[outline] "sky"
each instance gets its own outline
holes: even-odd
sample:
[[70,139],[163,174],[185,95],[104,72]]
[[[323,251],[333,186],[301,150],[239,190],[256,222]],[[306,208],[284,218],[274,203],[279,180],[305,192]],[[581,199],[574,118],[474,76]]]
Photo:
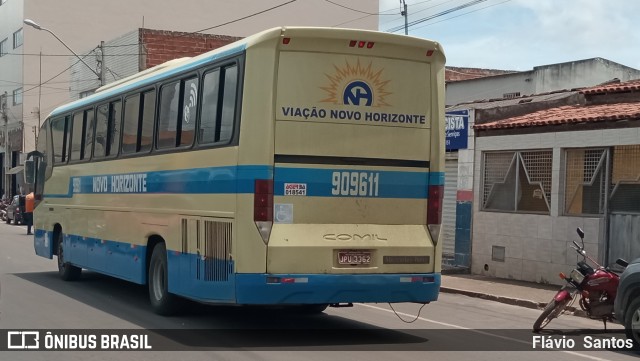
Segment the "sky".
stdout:
[[[597,57],[603,58],[640,70],[640,26],[634,23],[640,13],[640,1],[628,0],[475,0],[479,3],[409,27],[409,35],[438,41],[442,44],[447,58],[447,66],[468,67],[525,71],[537,66],[567,62]],[[470,0],[407,0],[410,23],[474,1]],[[393,15],[379,15],[379,30],[385,31],[404,24],[404,19],[399,13],[401,0],[380,0],[380,13]],[[394,33],[404,34],[404,28]]]

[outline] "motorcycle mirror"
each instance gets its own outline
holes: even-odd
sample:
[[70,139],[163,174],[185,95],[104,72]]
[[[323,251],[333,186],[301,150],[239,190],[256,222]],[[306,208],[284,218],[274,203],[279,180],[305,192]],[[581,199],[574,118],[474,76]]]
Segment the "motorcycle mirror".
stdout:
[[579,226],[576,230],[580,238],[583,239],[584,237],[584,233],[583,231]]

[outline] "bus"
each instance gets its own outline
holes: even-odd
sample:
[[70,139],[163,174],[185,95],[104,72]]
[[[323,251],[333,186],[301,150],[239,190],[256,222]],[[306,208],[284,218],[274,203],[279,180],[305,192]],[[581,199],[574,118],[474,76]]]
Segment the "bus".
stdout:
[[444,172],[444,55],[440,43],[413,37],[352,29],[281,27],[265,31],[198,56],[173,60],[98,89],[97,93],[54,109],[40,129],[36,150],[30,155],[26,172],[35,190],[35,254],[52,259],[56,255],[59,274],[65,280],[78,280],[82,268],[147,286],[152,309],[157,314],[176,313],[183,298],[211,304],[270,305],[321,313],[328,306],[348,306],[358,303],[432,302],[439,296],[442,245],[440,241]]

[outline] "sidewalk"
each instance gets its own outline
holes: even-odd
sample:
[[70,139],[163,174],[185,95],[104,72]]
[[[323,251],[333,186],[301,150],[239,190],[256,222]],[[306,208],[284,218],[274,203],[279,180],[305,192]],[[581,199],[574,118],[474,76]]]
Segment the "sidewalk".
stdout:
[[[534,309],[542,309],[557,293],[561,286],[535,283],[531,282],[494,278],[480,275],[458,274],[443,274],[441,280],[441,293],[447,293],[460,294],[472,297],[480,298]],[[579,309],[573,307],[566,310],[575,314],[583,317],[584,313],[577,304],[573,304]]]

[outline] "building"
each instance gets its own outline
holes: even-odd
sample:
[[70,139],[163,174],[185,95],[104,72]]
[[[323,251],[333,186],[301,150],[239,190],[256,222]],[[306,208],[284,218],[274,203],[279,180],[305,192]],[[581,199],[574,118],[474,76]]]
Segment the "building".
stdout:
[[[149,2],[114,0],[107,6],[99,2],[81,2],[70,0],[49,1],[43,0],[0,0],[0,94],[6,94],[6,107],[0,108],[0,125],[9,136],[8,148],[3,135],[0,139],[2,177],[0,187],[4,194],[19,192],[15,176],[7,177],[8,170],[21,163],[20,154],[33,150],[39,126],[48,113],[57,106],[71,100],[69,88],[77,90],[79,84],[96,88],[101,83],[95,73],[100,74],[102,66],[80,77],[81,64],[71,54],[61,40],[88,62],[103,57],[98,48],[102,41],[116,38],[140,28],[167,29],[174,31],[211,33],[242,37],[273,27],[286,25],[319,26],[339,26],[375,30],[379,27],[377,15],[366,16],[328,2],[295,2],[284,5],[274,0],[262,1],[245,0],[228,2],[219,1],[177,2],[158,0],[151,7]],[[348,5],[372,14],[378,13],[378,1],[354,0]],[[45,31],[40,31],[23,23],[23,19],[30,19],[53,32],[61,41]],[[110,77],[109,52],[114,48],[105,48],[105,83],[114,79]],[[131,54],[139,54],[140,50],[130,45]],[[6,156],[7,150],[13,151],[12,156]],[[96,49],[89,52],[82,49]]]
[[471,109],[467,103],[475,134],[473,170],[471,273],[538,282],[561,284],[558,273],[575,267],[577,255],[571,247],[574,240],[580,242],[576,230],[579,226],[585,231],[586,252],[605,266],[619,258],[631,260],[640,256],[640,115],[640,81],[623,82],[571,91],[558,92],[495,102],[475,103]]
[[[564,105],[568,101],[575,101],[577,92],[564,89],[573,89],[579,84],[586,86],[594,86],[599,84],[598,79],[603,83],[621,81],[616,77],[633,78],[640,78],[640,71],[600,58],[535,67],[533,71],[525,72],[514,72],[486,69],[450,68],[450,78],[446,85],[447,104],[454,98],[464,96],[470,99],[477,97],[488,96],[482,100],[467,101],[447,108],[446,148],[447,152],[443,215],[443,231],[445,259],[447,264],[467,268],[471,263],[473,204],[475,172],[475,147],[476,137],[473,127],[478,121],[502,119],[507,116],[512,116],[517,112],[531,112],[551,107]],[[454,74],[467,79],[456,80]],[[544,89],[537,93],[530,93],[536,89]]]
[[[640,71],[602,58],[588,59],[556,64],[538,66],[529,71],[517,72],[510,72],[506,71],[502,74],[465,79],[460,81],[448,82],[446,86],[446,104],[453,105],[485,99],[506,99],[519,97],[525,95],[537,94],[560,90],[587,87],[603,83],[616,78],[622,81],[627,81],[640,78]],[[473,74],[477,72],[462,69],[457,71],[464,74]]]
[[164,30],[156,30],[139,28],[129,32],[112,40],[106,41],[102,45],[104,50],[99,57],[92,57],[85,60],[89,67],[79,62],[75,62],[71,68],[71,75],[70,98],[74,100],[93,94],[101,85],[100,80],[86,81],[82,79],[89,79],[94,75],[91,70],[105,64],[105,84],[122,79],[171,60],[186,57],[192,57],[242,39],[242,37],[209,34],[176,32]]

